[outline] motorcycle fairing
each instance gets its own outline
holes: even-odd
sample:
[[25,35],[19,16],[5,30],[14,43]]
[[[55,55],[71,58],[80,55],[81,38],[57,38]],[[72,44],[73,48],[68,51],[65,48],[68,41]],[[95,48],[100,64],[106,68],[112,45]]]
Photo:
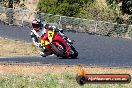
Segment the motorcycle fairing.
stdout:
[[[63,44],[65,49],[66,56],[69,56],[70,54],[70,48],[67,43],[65,39],[61,38],[63,37],[61,36],[56,33],[53,32],[55,31],[52,31],[46,30],[46,34],[42,37],[40,38],[41,42],[40,40],[41,46],[50,46],[48,45],[52,43],[53,44],[59,45],[57,42],[59,42]],[[58,46],[60,47],[62,46]]]
[[65,39],[64,39],[60,36],[55,36],[53,42],[52,43],[54,43],[56,41],[58,41],[62,43],[65,47],[65,51],[67,56],[69,56],[70,52],[70,48],[67,43]]

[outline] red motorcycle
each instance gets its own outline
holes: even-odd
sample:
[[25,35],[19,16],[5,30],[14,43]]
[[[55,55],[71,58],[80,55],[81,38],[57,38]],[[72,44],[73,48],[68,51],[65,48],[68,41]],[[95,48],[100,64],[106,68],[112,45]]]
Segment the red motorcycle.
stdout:
[[74,48],[72,44],[73,44],[73,42],[69,42],[61,36],[56,32],[54,31],[56,30],[48,30],[47,28],[46,33],[46,34],[40,38],[40,43],[41,47],[45,47],[48,51],[48,54],[50,51],[50,54],[54,54],[58,57],[67,58],[71,57],[69,58],[77,58],[78,54],[77,50]]

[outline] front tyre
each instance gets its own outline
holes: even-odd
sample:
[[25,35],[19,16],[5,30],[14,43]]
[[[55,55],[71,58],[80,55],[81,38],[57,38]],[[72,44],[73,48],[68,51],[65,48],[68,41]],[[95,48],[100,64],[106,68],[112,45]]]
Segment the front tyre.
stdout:
[[78,57],[78,53],[76,49],[71,45],[70,47],[71,49],[71,53],[70,57],[73,58],[77,58]]
[[[54,53],[59,57],[65,57],[64,50],[58,46],[54,44],[51,45],[51,46]],[[61,46],[62,46],[62,45],[61,44]]]

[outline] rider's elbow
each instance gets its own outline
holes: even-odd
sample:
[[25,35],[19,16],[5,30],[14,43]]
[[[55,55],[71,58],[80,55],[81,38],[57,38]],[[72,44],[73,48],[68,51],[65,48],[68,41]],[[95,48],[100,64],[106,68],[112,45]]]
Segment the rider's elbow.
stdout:
[[59,29],[61,33],[64,33],[63,29]]

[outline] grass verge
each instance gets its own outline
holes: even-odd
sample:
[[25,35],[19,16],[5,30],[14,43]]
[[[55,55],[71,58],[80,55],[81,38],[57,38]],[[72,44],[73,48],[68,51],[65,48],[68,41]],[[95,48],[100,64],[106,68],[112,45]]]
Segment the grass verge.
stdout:
[[[128,84],[86,84],[82,86],[78,84],[77,85],[76,78],[76,71],[74,66],[68,66],[52,65],[48,66],[44,65],[40,66],[35,66],[29,65],[31,66],[23,65],[8,65],[4,64],[6,65],[0,65],[0,88],[131,88],[132,86],[132,82]],[[97,67],[85,67],[87,73],[90,74],[126,74],[124,73],[132,75],[132,69],[130,68],[115,68]]]

